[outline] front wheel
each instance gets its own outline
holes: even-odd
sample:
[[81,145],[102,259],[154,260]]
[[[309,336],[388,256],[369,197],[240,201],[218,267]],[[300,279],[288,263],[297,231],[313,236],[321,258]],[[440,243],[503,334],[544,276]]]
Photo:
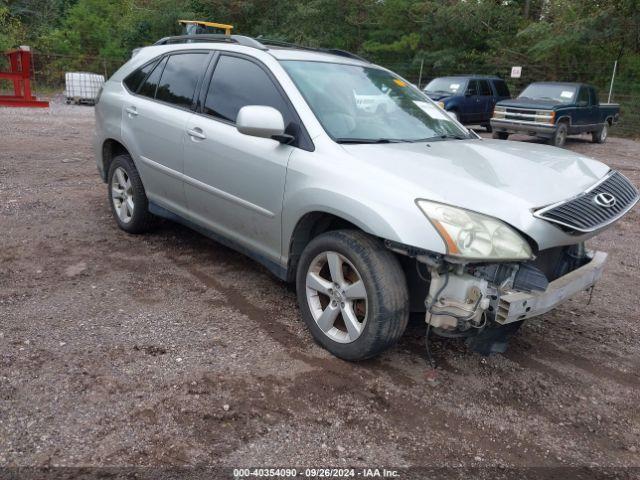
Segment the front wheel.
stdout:
[[600,144],[605,143],[608,136],[608,123],[605,123],[601,129],[592,133],[592,142],[594,143],[598,143]]
[[494,139],[507,140],[509,137],[509,133],[505,132],[494,132],[492,136]]
[[296,282],[298,302],[305,323],[318,343],[339,358],[355,361],[372,357],[387,349],[399,339],[407,326],[409,315],[408,289],[403,271],[397,259],[380,241],[361,232],[352,230],[339,230],[325,233],[312,240],[303,252],[298,265]]
[[549,144],[558,147],[564,147],[568,134],[568,127],[566,123],[559,123],[553,135],[549,140]]

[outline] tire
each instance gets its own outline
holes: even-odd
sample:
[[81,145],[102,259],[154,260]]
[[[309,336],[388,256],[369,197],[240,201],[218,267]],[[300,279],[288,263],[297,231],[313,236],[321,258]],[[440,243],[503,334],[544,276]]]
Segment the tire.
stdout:
[[[312,240],[303,251],[298,265],[296,278],[297,296],[303,320],[318,343],[334,355],[344,360],[357,361],[376,356],[394,344],[403,334],[409,319],[409,294],[405,276],[398,260],[379,240],[356,230],[337,230],[322,234]],[[353,318],[357,322],[347,322],[348,318]]]
[[[137,170],[130,156],[125,154],[114,157],[111,163],[107,179],[109,204],[113,215],[119,227],[126,232],[134,234],[144,233],[150,229],[154,222],[155,217],[148,211],[148,200],[141,180]],[[123,213],[123,207],[127,210]]]
[[503,140],[507,140],[509,137],[509,133],[505,132],[494,132],[491,138]]
[[597,131],[593,132],[592,133],[592,142],[601,144],[605,143],[608,137],[608,122],[605,122],[605,123],[602,128]]
[[484,127],[487,133],[492,133],[493,131],[492,126],[489,124],[485,124]]
[[558,125],[553,135],[549,140],[549,144],[558,147],[564,147],[568,133],[568,127],[567,123],[562,122],[558,124]]

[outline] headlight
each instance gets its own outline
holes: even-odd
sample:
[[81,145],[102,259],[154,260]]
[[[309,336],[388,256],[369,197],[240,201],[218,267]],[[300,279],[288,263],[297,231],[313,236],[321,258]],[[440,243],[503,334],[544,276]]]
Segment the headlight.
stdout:
[[444,102],[440,101],[437,102],[437,103],[440,108],[445,109],[445,105]]
[[470,211],[424,200],[417,200],[417,204],[434,226],[447,246],[447,255],[478,260],[523,260],[532,258],[532,252],[528,243],[515,231],[500,220]]
[[493,118],[505,118],[505,114],[506,112],[504,109],[496,107],[494,110],[493,114]]

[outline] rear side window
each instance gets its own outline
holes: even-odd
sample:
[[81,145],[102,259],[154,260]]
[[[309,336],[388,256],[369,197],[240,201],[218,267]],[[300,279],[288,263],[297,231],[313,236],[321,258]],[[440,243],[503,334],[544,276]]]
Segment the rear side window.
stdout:
[[478,80],[480,90],[479,91],[479,95],[484,96],[492,96],[493,94],[490,86],[488,81],[484,80],[480,80],[479,82]]
[[166,57],[160,63],[156,65],[152,72],[146,79],[140,87],[138,93],[139,94],[150,98],[154,98],[163,68],[166,63]]
[[504,97],[510,97],[510,93],[507,84],[502,80],[494,80],[493,83],[496,90],[496,92],[497,96]]
[[124,83],[130,91],[135,93],[138,89],[143,81],[158,63],[158,58],[156,60],[141,67],[136,70],[124,79]]
[[155,99],[181,107],[191,107],[197,84],[203,72],[203,69],[206,63],[207,53],[193,53],[177,54],[169,56],[156,92]]
[[280,111],[284,118],[285,125],[289,125],[292,117],[287,104],[271,79],[263,69],[253,62],[241,58],[222,55],[219,60],[214,71],[204,105],[204,113],[222,119],[235,123],[239,111],[243,106],[254,105],[270,106]]

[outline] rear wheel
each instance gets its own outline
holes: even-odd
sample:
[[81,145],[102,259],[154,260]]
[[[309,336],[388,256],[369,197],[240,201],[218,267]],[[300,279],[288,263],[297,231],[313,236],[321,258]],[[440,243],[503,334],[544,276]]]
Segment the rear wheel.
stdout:
[[494,139],[507,140],[509,137],[509,133],[505,132],[494,132],[492,136]]
[[564,123],[559,123],[553,135],[549,140],[549,144],[558,147],[562,147],[565,145],[568,134],[568,124]]
[[129,233],[142,233],[146,231],[152,226],[154,217],[148,210],[148,200],[143,185],[133,161],[129,155],[119,155],[112,160],[108,175],[108,195],[113,215],[119,227]]
[[405,276],[397,259],[380,241],[361,232],[352,230],[339,230],[322,234],[311,241],[302,254],[298,266],[296,283],[298,300],[303,319],[316,341],[333,354],[343,359],[354,361],[373,357],[393,345],[405,330],[409,316],[409,300]]
[[606,121],[605,123],[601,129],[592,133],[592,142],[601,144],[606,142],[608,135],[608,124]]

